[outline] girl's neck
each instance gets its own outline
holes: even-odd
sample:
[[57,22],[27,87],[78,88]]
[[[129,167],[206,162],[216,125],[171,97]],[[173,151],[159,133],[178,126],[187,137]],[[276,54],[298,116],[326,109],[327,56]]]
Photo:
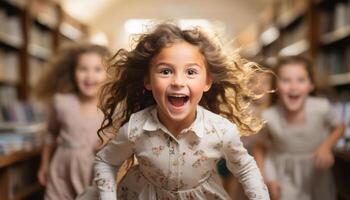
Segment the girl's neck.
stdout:
[[284,115],[287,122],[291,124],[303,124],[305,121],[305,110],[303,109],[301,109],[297,111],[289,111],[285,109],[283,110],[285,110]]
[[81,94],[78,94],[79,102],[80,100],[81,104],[92,104],[97,106],[98,101],[98,97],[97,96],[95,97],[88,97]]
[[196,113],[194,113],[194,116],[189,116],[189,118],[181,121],[175,121],[171,119],[161,119],[163,118],[159,116],[159,112],[158,114],[158,118],[161,123],[165,126],[174,137],[178,137],[182,130],[183,130],[190,127],[193,122],[194,122],[196,117]]

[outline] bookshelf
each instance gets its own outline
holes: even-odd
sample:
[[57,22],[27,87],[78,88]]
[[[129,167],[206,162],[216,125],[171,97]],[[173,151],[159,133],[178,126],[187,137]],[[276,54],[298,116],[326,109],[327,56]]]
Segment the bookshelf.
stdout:
[[15,87],[18,93],[18,97],[22,100],[27,100],[30,96],[30,91],[43,68],[48,60],[59,47],[65,43],[69,43],[86,39],[88,35],[88,29],[86,25],[81,23],[64,12],[60,5],[57,1],[49,0],[0,0],[0,23],[1,21],[0,31],[0,90],[2,85],[10,85]]
[[[27,103],[31,98],[33,88],[47,62],[60,46],[69,43],[85,40],[88,36],[89,31],[87,26],[67,14],[62,8],[58,0],[0,0],[0,107],[1,111],[8,109],[23,110],[29,111]],[[40,161],[40,155],[42,148],[36,144],[17,149],[16,145],[9,147],[11,151],[6,150],[6,147],[2,146],[5,140],[4,137],[8,136],[14,140],[12,136],[18,134],[16,131],[11,131],[11,127],[33,128],[30,124],[20,123],[22,126],[18,126],[17,122],[23,122],[17,117],[13,118],[12,113],[8,113],[0,112],[0,200],[41,199],[41,193],[43,189],[38,183],[36,176]],[[29,136],[25,136],[27,140]],[[33,113],[26,113],[30,115]]]
[[8,155],[1,155],[0,158],[0,168],[3,168],[11,165],[14,163],[24,161],[40,155],[42,149],[41,147],[37,147],[33,149],[28,151],[24,150],[14,152]]
[[[35,173],[31,173],[29,183],[26,180],[27,184],[21,186],[17,186],[22,184],[18,184],[18,178],[14,177],[14,172],[21,172],[21,170],[23,174],[23,168],[28,168],[28,166],[30,170],[35,170],[36,164],[32,165],[33,159],[37,161],[41,152],[42,147],[37,147],[28,151],[23,151],[25,150],[14,152],[8,155],[4,155],[0,156],[0,184],[1,182],[0,193],[2,194],[0,197],[1,200],[17,200],[23,199],[27,197],[36,192],[40,191],[43,188],[36,182],[35,177],[36,177]],[[17,169],[13,167],[20,166],[22,169]],[[27,179],[26,177],[22,177],[23,179]],[[29,167],[28,164],[32,164]],[[16,190],[16,192],[13,191]]]

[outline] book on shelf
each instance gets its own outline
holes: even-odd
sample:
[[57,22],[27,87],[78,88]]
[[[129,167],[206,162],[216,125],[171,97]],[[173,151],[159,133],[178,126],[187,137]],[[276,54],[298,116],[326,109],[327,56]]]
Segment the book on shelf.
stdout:
[[319,27],[319,31],[321,34],[326,34],[330,32],[332,32],[342,28],[345,26],[350,25],[350,5],[349,1],[346,2],[338,1],[335,4],[333,9],[321,9],[319,13],[319,20],[320,24]]
[[22,133],[4,132],[0,132],[0,155],[4,155],[14,153],[12,152],[25,151],[29,151],[34,149],[38,147],[43,143],[42,138],[43,132],[34,132]]
[[33,88],[37,82],[40,76],[43,71],[45,63],[42,60],[34,58],[30,58],[29,63],[29,85]]
[[345,2],[338,2],[335,6],[334,30],[336,30],[346,25],[350,24],[350,5],[349,1]]
[[21,46],[23,42],[21,26],[20,19],[18,16],[12,15],[8,15],[4,9],[0,9],[0,19],[1,23],[0,30],[0,41],[7,43],[16,47],[20,47]]
[[7,154],[11,153],[15,151],[26,150],[30,150],[36,147],[41,144],[42,136],[46,129],[46,125],[44,112],[39,106],[29,102],[23,102],[16,100],[18,99],[16,93],[15,88],[9,86],[5,87],[0,87],[0,114],[1,118],[0,125],[0,154]]
[[[345,74],[350,73],[350,46],[348,45],[344,45],[346,46],[341,46],[337,48],[332,48],[321,50],[317,58],[317,66],[319,71],[324,74],[337,75]],[[347,83],[350,83],[350,79],[349,82]]]

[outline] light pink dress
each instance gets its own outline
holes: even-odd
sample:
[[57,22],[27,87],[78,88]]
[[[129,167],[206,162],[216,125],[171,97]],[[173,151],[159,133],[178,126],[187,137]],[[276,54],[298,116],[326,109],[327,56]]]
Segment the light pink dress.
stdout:
[[57,146],[49,168],[48,181],[45,195],[45,199],[54,200],[68,200],[73,199],[92,183],[93,169],[93,163],[95,155],[95,148],[99,141],[97,134],[97,131],[102,121],[103,117],[102,113],[100,113],[96,116],[90,117],[83,116],[80,111],[80,102],[77,96],[73,94],[56,94],[53,99],[53,104],[54,118],[50,120],[49,129],[51,133],[58,132],[57,137],[52,134],[48,135],[48,141],[56,140]]

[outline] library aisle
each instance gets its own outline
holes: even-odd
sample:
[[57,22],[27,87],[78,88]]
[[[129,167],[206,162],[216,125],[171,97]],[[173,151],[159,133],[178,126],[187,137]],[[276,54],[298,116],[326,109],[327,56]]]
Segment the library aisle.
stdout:
[[42,135],[46,128],[45,117],[40,107],[37,105],[30,103],[33,87],[44,68],[47,61],[61,45],[86,39],[88,33],[87,26],[81,23],[64,12],[60,4],[53,1],[33,0],[29,1],[23,0],[0,0],[0,47],[0,200],[41,199],[43,189],[38,183],[36,174],[40,160],[40,156],[42,148]]
[[42,107],[33,101],[33,91],[40,75],[47,66],[48,60],[54,56],[58,49],[66,44],[90,41],[102,42],[115,52],[120,48],[130,48],[131,36],[141,34],[153,20],[165,21],[170,19],[177,22],[182,27],[201,26],[225,33],[230,45],[239,48],[241,56],[271,68],[280,56],[301,55],[310,59],[319,75],[318,80],[321,87],[319,95],[329,98],[333,103],[334,109],[346,123],[345,133],[335,147],[335,164],[332,170],[336,181],[338,200],[350,200],[350,0],[344,0],[216,0],[179,0],[175,1],[153,0],[144,1],[110,0],[0,0],[0,200],[42,200],[44,189],[37,181],[37,172],[40,162],[40,156],[43,146],[43,136],[47,127],[47,117]]

